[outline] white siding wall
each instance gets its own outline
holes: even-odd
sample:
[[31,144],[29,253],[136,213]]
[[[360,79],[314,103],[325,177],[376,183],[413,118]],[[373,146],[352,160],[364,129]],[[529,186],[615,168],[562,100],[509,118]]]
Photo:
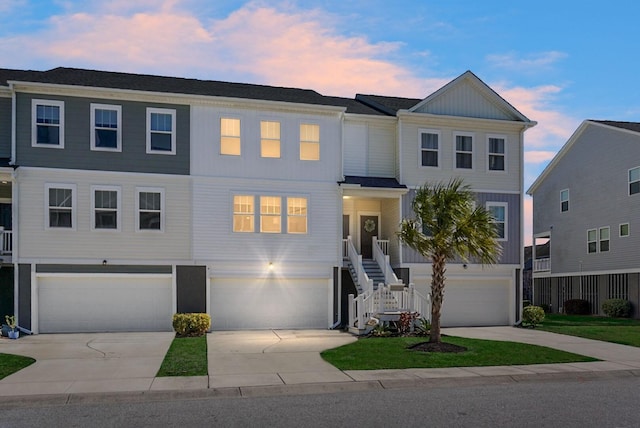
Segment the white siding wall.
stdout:
[[[19,228],[13,239],[19,239],[19,262],[99,263],[105,259],[112,263],[125,263],[130,260],[158,263],[189,260],[191,256],[191,205],[189,177],[162,175],[51,169],[21,167],[17,172],[19,185],[18,207],[20,219]],[[62,183],[76,185],[76,230],[50,229],[45,227],[45,183]],[[117,186],[121,187],[121,231],[91,231],[91,189],[92,185]],[[163,188],[165,193],[165,232],[136,232],[136,187],[146,187]]]
[[345,120],[344,127],[344,175],[384,177],[394,177],[396,170],[396,141],[395,132],[396,128],[395,121],[387,120],[371,120],[367,121]]
[[367,125],[360,123],[347,123],[345,120],[344,131],[344,175],[364,176],[367,175]]

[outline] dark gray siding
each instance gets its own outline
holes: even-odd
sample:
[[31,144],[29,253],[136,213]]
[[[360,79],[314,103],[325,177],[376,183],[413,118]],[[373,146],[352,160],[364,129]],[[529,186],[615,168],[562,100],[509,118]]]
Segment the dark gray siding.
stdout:
[[172,274],[172,266],[150,265],[111,265],[107,264],[106,266],[100,265],[66,265],[40,264],[36,266],[36,272],[41,273],[108,273],[112,274],[119,273],[144,274]]
[[[140,172],[144,173],[189,174],[190,148],[190,110],[188,106],[124,101],[52,96],[46,95],[17,94],[17,156],[16,163],[20,166],[29,166],[77,169]],[[31,146],[31,104],[33,99],[60,100],[65,102],[65,132],[64,149],[56,149]],[[92,151],[90,147],[90,103],[98,103],[122,106],[122,152]],[[146,154],[146,107],[168,108],[176,110],[176,155]]]
[[177,308],[177,313],[206,313],[206,266],[176,266]]
[[0,158],[7,158],[11,156],[11,114],[12,102],[11,98],[0,98]]
[[[520,264],[520,253],[522,245],[520,220],[521,216],[520,209],[521,207],[519,194],[492,193],[477,193],[476,196],[478,205],[484,206],[488,202],[505,202],[508,204],[507,223],[507,241],[501,241],[502,249],[502,255],[498,263],[503,264]],[[403,246],[403,263],[421,263],[430,262],[412,249]],[[407,194],[403,196],[403,215],[406,217],[411,217],[413,212],[411,208],[411,204],[415,194],[415,190],[410,190]]]

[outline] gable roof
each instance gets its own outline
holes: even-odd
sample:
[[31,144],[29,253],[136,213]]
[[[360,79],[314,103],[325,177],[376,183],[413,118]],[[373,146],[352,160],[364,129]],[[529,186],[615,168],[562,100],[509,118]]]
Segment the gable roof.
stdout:
[[375,95],[356,94],[356,100],[386,115],[395,116],[399,110],[407,110],[421,101],[420,99],[395,97]]
[[640,132],[640,123],[636,122],[624,122],[620,121],[600,120],[589,120],[592,122],[599,123],[601,124],[619,128],[628,130],[636,132]]

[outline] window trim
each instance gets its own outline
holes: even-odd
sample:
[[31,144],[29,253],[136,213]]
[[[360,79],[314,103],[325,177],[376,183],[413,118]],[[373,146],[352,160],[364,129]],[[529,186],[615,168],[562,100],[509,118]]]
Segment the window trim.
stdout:
[[[474,153],[475,133],[470,132],[457,131],[453,133],[453,167],[455,170],[459,170],[474,171]],[[457,151],[457,136],[467,137],[471,137],[471,151]],[[457,166],[457,154],[459,153],[470,154],[471,158],[471,168],[462,168]]]
[[[598,252],[602,253],[603,252],[610,252],[611,246],[611,235],[610,228],[609,226],[606,226],[598,228],[597,236],[598,240]],[[609,231],[608,232],[608,239],[605,240],[601,239],[601,232],[605,230]],[[608,247],[606,250],[602,250],[602,242],[604,242],[605,241],[609,242],[608,243]]]
[[[485,209],[490,212],[490,207],[504,207],[504,221],[501,223],[504,223],[504,237],[500,238],[499,236],[496,240],[500,242],[508,241],[508,224],[509,219],[508,212],[508,202],[499,202],[489,201],[485,203]],[[493,223],[499,223],[501,222],[493,221]]]
[[[256,196],[255,194],[239,193],[233,193],[231,199],[231,229],[232,233],[238,233],[242,234],[247,233],[256,233]],[[247,212],[235,212],[235,197],[248,197],[253,201],[252,206],[253,210],[251,213]],[[249,231],[235,230],[235,215],[244,215],[251,216],[252,220],[251,224],[253,229]]]
[[[259,206],[259,229],[260,233],[269,234],[282,234],[282,216],[283,218],[282,201],[283,197],[280,195],[266,194],[262,194],[258,196]],[[274,198],[274,200],[279,200],[279,204],[278,206],[280,210],[278,214],[264,213],[262,211],[262,198]],[[277,217],[279,220],[279,226],[278,231],[267,231],[263,230],[263,217],[269,218],[273,217]]]
[[[135,231],[142,233],[164,233],[166,227],[165,222],[166,205],[165,200],[165,189],[158,187],[135,187]],[[140,229],[140,193],[160,193],[160,229]]]
[[[440,169],[442,164],[442,155],[441,157],[442,149],[442,134],[440,130],[432,129],[420,128],[418,131],[418,168]],[[422,134],[432,134],[437,135],[438,145],[437,150],[429,149],[424,149],[422,146]],[[433,152],[436,151],[437,157],[437,166],[423,165],[422,160],[422,155],[424,150]]]
[[[176,155],[176,109],[172,109],[152,107],[146,107],[146,153],[149,154],[172,155]],[[159,150],[153,150],[151,147],[151,136],[152,132],[151,127],[151,116],[153,113],[160,114],[166,114],[171,115],[172,124],[171,139],[171,151]],[[156,132],[167,133],[164,131],[153,131]]]
[[[293,235],[309,235],[309,222],[308,218],[309,214],[309,199],[307,196],[287,195],[286,198],[286,224],[287,228],[286,233]],[[289,199],[303,199],[305,202],[305,207],[306,211],[304,215],[298,214],[289,214]],[[301,218],[304,217],[305,221],[305,232],[292,232],[289,227],[289,218]]]
[[[77,222],[77,184],[61,183],[45,183],[44,208],[44,225],[45,230],[54,230],[75,231]],[[49,190],[51,189],[64,189],[71,190],[71,227],[52,227],[50,224],[50,219]]]
[[[498,134],[486,134],[486,144],[487,152],[486,163],[487,172],[491,173],[504,174],[508,173],[507,150],[508,150],[507,137],[506,135]],[[498,153],[494,153],[490,151],[490,139],[502,139],[504,143],[504,151],[502,154]],[[490,157],[493,156],[502,156],[504,161],[503,164],[504,168],[501,170],[490,169]]]
[[635,170],[639,170],[640,173],[640,166],[636,167],[635,167],[628,169],[627,177],[627,181],[628,183],[627,188],[628,196],[631,196],[640,193],[640,191],[632,193],[631,192],[631,184],[636,183],[640,183],[640,179],[632,181],[630,175],[631,175],[631,171]]
[[[630,236],[630,225],[627,221],[627,223],[623,223],[619,224],[618,231],[619,229],[619,237],[622,238],[626,238]],[[623,235],[622,232],[622,227],[625,226],[627,227],[627,234]]]
[[[90,103],[90,146],[92,151],[122,152],[122,109],[121,105],[112,105],[108,104]],[[96,146],[95,130],[96,132],[95,113],[96,110],[115,110],[117,119],[116,138],[116,148],[100,147]]]
[[[91,188],[90,206],[91,220],[91,230],[101,232],[121,232],[122,216],[122,209],[121,188],[120,186],[104,185],[92,185]],[[117,206],[116,211],[116,228],[97,228],[95,222],[96,207],[95,206],[95,191],[116,191],[116,197]]]
[[[567,187],[567,189],[562,189],[560,192],[560,211],[561,213],[565,212],[569,212],[570,208],[570,191]],[[566,192],[567,197],[566,200],[563,200],[563,192]],[[563,208],[563,203],[566,202],[567,204],[567,208],[565,211]]]
[[[220,116],[218,123],[219,127],[219,154],[223,156],[242,156],[242,125],[243,121],[242,118],[235,116]],[[224,153],[222,149],[222,137],[230,137],[238,139],[238,153]],[[222,124],[223,120],[237,120],[238,122],[239,132],[238,136],[223,134],[223,128]]]
[[[269,159],[278,159],[282,158],[282,123],[278,120],[274,120],[264,119],[259,121],[260,129],[260,158]],[[262,132],[262,127],[263,123],[276,123],[278,126],[278,130],[279,138],[269,138],[264,136]],[[278,146],[278,156],[264,156],[264,149],[263,145],[265,141],[268,142],[277,142]]]
[[[64,149],[65,141],[65,128],[64,101],[39,99],[32,99],[31,120],[31,142],[32,147],[60,149]],[[37,142],[37,105],[59,107],[59,123],[57,126],[59,130],[59,144],[55,145],[51,144],[41,144]]]
[[[298,138],[299,160],[304,161],[320,161],[322,157],[321,156],[321,133],[320,124],[317,123],[301,122],[298,128]],[[317,127],[318,131],[318,141],[312,140],[302,140],[302,127],[306,125],[307,126],[313,126]],[[318,155],[317,159],[315,158],[303,158],[302,153],[302,147],[303,143],[312,144],[316,144],[318,148]]]

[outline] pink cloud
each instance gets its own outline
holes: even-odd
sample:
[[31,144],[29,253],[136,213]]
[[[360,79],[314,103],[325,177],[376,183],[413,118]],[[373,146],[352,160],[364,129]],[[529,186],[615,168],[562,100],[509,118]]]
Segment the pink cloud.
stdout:
[[551,160],[555,156],[556,152],[552,151],[524,151],[524,159],[525,163],[534,164],[538,164],[547,162]]

